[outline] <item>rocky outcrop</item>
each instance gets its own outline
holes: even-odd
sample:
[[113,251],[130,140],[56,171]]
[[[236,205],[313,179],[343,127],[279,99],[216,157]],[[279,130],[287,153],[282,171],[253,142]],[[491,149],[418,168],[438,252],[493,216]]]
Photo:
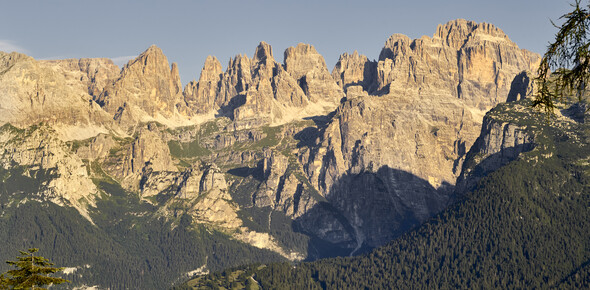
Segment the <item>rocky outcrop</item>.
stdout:
[[108,116],[93,102],[91,97],[88,93],[89,88],[87,83],[79,81],[79,74],[73,74],[66,70],[58,63],[37,61],[25,55],[17,53],[6,53],[0,52],[0,124],[9,122],[14,125],[24,127],[43,122],[50,124],[85,126],[91,123],[100,125],[108,120]]
[[[157,194],[174,182],[175,175],[178,171],[172,160],[168,145],[163,141],[159,135],[148,128],[140,128],[136,138],[131,142],[127,141],[117,146],[111,148],[108,156],[104,161],[103,169],[111,176],[121,183],[124,188],[133,192],[142,191],[142,194],[147,196]],[[146,190],[150,183],[157,185],[155,189]]]
[[301,87],[311,102],[327,101],[328,102],[338,102],[343,96],[342,91],[334,81],[328,70],[323,57],[316,51],[314,47],[308,44],[299,43],[296,47],[291,47],[286,50],[284,54],[285,64],[285,69],[297,82]]
[[202,223],[216,226],[226,230],[234,230],[243,224],[237,215],[238,207],[230,202],[231,201],[224,175],[215,164],[207,164],[202,168],[194,167],[184,172],[176,182],[177,189],[174,198],[168,201],[164,207],[170,210],[181,210],[189,214],[200,223]]
[[510,90],[507,97],[506,102],[510,102],[517,101],[524,99],[533,95],[534,94],[533,77],[530,72],[524,71],[517,75],[513,80],[510,86]]
[[311,189],[306,183],[299,179],[296,175],[300,170],[298,164],[282,153],[271,150],[264,150],[264,156],[259,165],[262,181],[255,192],[252,195],[253,205],[259,207],[265,207],[269,206],[275,210],[280,211],[292,218],[298,218],[307,212],[318,203],[317,198],[313,198],[311,194]]
[[293,260],[301,260],[305,257],[303,254],[293,250],[283,248],[272,235],[268,233],[258,232],[245,227],[241,219],[237,213],[240,209],[238,205],[232,201],[226,181],[223,172],[214,164],[206,164],[200,169],[194,167],[184,173],[177,181],[178,190],[175,196],[164,205],[160,212],[166,213],[167,216],[176,216],[182,213],[186,213],[190,215],[196,223],[207,225],[226,232],[231,233],[234,238],[259,248],[268,249],[278,253],[288,259]]
[[117,143],[111,135],[100,134],[95,137],[93,137],[89,143],[76,149],[76,153],[80,158],[85,159],[92,161],[97,160],[101,160],[108,157],[109,153],[111,149],[118,145]]
[[20,192],[31,194],[60,205],[65,205],[74,207],[85,217],[90,220],[88,213],[88,206],[95,205],[95,201],[98,190],[89,177],[86,166],[79,157],[71,152],[66,144],[55,137],[55,131],[46,125],[37,126],[22,130],[16,128],[9,125],[5,125],[0,128],[0,148],[3,148],[0,155],[0,171],[4,175],[1,180],[10,184],[9,188],[15,188],[17,192],[9,192],[12,194]]
[[221,133],[216,135],[214,139],[210,142],[205,141],[203,144],[206,148],[215,149],[219,150],[220,149],[229,147],[236,143],[245,142],[254,142],[259,141],[265,137],[265,134],[261,130],[253,129],[252,130],[248,130],[234,131],[230,133]]
[[505,121],[499,116],[492,112],[487,114],[483,121],[480,135],[468,153],[461,173],[457,181],[457,192],[465,192],[470,189],[476,184],[478,180],[495,170],[518,158],[521,153],[531,151],[535,146],[535,136],[532,130],[524,126],[515,124],[509,121]]
[[265,153],[265,157],[261,163],[261,168],[263,180],[257,191],[253,195],[253,202],[255,206],[261,207],[274,205],[277,200],[277,193],[283,190],[285,180],[282,178],[286,171],[289,164],[287,156],[268,150]]
[[227,70],[222,74],[219,62],[213,57],[208,57],[201,73],[199,83],[191,82],[185,88],[184,96],[190,112],[200,114],[212,111],[231,117],[234,121],[234,129],[252,128],[271,123],[279,123],[325,112],[336,107],[338,102],[343,95],[342,90],[334,81],[327,69],[323,58],[312,46],[301,44],[296,47],[289,48],[285,53],[285,64],[281,65],[274,58],[271,46],[262,41],[257,48],[252,59],[243,54],[230,59]]
[[[335,77],[343,87],[347,88],[347,96],[325,128],[321,130],[315,146],[301,150],[299,158],[311,183],[346,219],[337,219],[340,225],[331,220],[325,226],[341,232],[333,235],[333,241],[346,247],[375,246],[383,244],[413,224],[423,221],[444,208],[454,199],[453,187],[460,172],[466,153],[479,135],[484,112],[507,98],[514,77],[524,70],[531,70],[539,60],[539,55],[520,49],[505,36],[501,30],[489,24],[457,20],[439,26],[434,36],[411,40],[406,36],[397,34],[390,37],[381,52],[374,73],[367,73],[365,68],[372,69],[372,64],[363,57],[356,55],[343,55],[334,72]],[[303,217],[308,228],[317,227],[321,214],[314,213],[318,218]]]
[[341,55],[332,72],[332,76],[339,86],[345,90],[350,86],[362,86],[365,91],[369,91],[372,90],[371,86],[374,81],[377,63],[373,61],[369,61],[367,57],[363,55],[359,55],[356,49],[353,54],[345,53]]
[[166,117],[171,117],[178,111],[177,107],[181,107],[185,105],[182,95],[180,79],[177,66],[174,62],[171,67],[166,57],[160,48],[153,45],[136,58],[124,66],[118,79],[104,89],[100,96],[96,100],[106,111],[113,115],[115,119],[124,122],[126,118],[132,119],[126,121],[138,121],[142,119],[144,114],[153,117],[160,115]]
[[213,56],[208,56],[204,65],[198,82],[192,81],[185,86],[183,94],[185,103],[186,103],[189,111],[196,114],[203,114],[213,110],[218,110],[220,105],[215,102],[220,89],[219,87],[222,74],[222,67],[218,60]]
[[95,98],[99,97],[105,87],[118,78],[121,70],[115,65],[111,59],[103,58],[83,58],[79,59],[52,60],[40,61],[43,63],[52,64],[62,68],[66,78],[82,82],[87,86],[89,95]]

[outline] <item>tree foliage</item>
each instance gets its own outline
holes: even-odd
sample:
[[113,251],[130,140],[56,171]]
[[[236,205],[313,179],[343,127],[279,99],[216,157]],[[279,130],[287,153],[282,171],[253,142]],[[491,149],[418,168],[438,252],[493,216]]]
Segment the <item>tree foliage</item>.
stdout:
[[586,7],[580,5],[580,0],[576,0],[576,3],[571,6],[575,9],[559,18],[566,20],[561,27],[552,22],[559,30],[555,37],[554,42],[550,43],[540,63],[537,80],[538,88],[533,105],[539,107],[543,107],[547,113],[553,113],[555,106],[555,101],[563,101],[566,96],[577,95],[580,102],[586,99],[586,87],[590,79],[590,53],[589,49],[590,45],[589,41],[590,35],[590,4]]
[[5,277],[5,275],[0,276],[0,289],[47,289],[36,286],[40,286],[65,283],[70,281],[60,278],[48,276],[49,274],[53,274],[61,271],[65,268],[57,268],[47,259],[43,257],[33,255],[39,250],[36,248],[31,248],[26,251],[19,251],[22,256],[18,256],[16,261],[5,261],[8,264],[17,268],[6,272],[9,277]]

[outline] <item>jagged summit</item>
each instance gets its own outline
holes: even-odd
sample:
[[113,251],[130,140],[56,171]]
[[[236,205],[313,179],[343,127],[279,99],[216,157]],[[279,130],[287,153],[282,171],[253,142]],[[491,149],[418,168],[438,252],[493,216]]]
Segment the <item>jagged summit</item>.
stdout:
[[131,65],[139,61],[145,61],[147,66],[147,64],[146,60],[149,58],[153,58],[155,62],[156,61],[164,61],[164,58],[167,64],[167,59],[163,52],[161,48],[154,44],[152,44],[144,51],[134,59],[130,60],[125,66],[126,67]]
[[255,52],[253,61],[264,61],[267,59],[274,61],[271,44],[270,45],[262,40],[257,47]]
[[474,42],[475,40],[492,42],[506,46],[516,46],[504,33],[502,30],[491,24],[485,23],[479,23],[462,19],[459,19],[450,21],[445,24],[439,24],[432,38],[425,36],[419,39],[412,40],[404,34],[393,34],[386,42],[380,54],[379,59],[381,61],[388,58],[393,59],[399,53],[403,53],[406,51],[400,51],[400,49],[415,45],[419,41],[425,42],[430,41],[435,45],[437,44],[458,50],[467,45],[469,41]]
[[[296,47],[289,48],[285,53],[285,64],[280,64],[275,60],[271,45],[265,42],[260,42],[251,58],[244,54],[239,54],[229,60],[228,66],[225,72],[221,73],[221,67],[216,59],[207,58],[198,83],[191,82],[185,89],[184,94],[189,113],[203,114],[212,111],[218,114],[228,116],[235,121],[235,128],[242,128],[272,123],[280,123],[285,121],[317,114],[335,108],[343,93],[328,72],[323,57],[310,45],[301,44]],[[327,103],[331,103],[330,108],[325,107]]]
[[337,63],[332,71],[332,76],[339,86],[345,90],[350,86],[361,86],[366,91],[372,91],[370,87],[374,81],[376,70],[376,62],[370,61],[368,59],[365,55],[360,55],[356,50],[351,54],[345,53],[341,54]]
[[200,77],[198,82],[192,81],[186,85],[183,91],[184,100],[187,106],[187,112],[184,114],[203,114],[212,111],[216,109],[215,99],[219,91],[219,82],[223,73],[221,65],[216,57],[211,55],[206,58],[205,63],[201,71]]
[[468,36],[479,24],[475,22],[462,19],[458,19],[450,21],[445,24],[439,24],[433,37],[442,39],[447,46],[453,47],[458,50],[465,42]]
[[177,66],[174,62],[171,67],[166,57],[159,47],[152,45],[136,58],[128,62],[121,71],[119,78],[104,90],[97,100],[107,112],[113,114],[115,120],[126,122],[136,122],[142,119],[142,115],[146,113],[151,117],[163,116],[170,117],[174,115],[177,105],[181,107],[184,103],[181,97],[181,84]]
[[299,79],[304,76],[307,72],[315,69],[319,69],[321,70],[325,68],[327,69],[325,62],[323,58],[316,50],[313,46],[309,44],[300,43],[294,47],[290,47],[285,50],[284,55],[285,68],[295,79]]

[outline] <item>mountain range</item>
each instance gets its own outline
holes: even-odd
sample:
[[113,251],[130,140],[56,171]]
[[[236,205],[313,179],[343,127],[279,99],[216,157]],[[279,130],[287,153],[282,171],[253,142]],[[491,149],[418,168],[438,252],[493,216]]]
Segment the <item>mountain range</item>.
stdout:
[[[134,287],[165,288],[188,277],[250,263],[290,262],[361,254],[421,231],[420,225],[473,198],[475,189],[490,174],[545,143],[510,115],[526,115],[524,104],[533,91],[531,71],[536,70],[541,56],[518,47],[500,29],[490,24],[457,19],[437,27],[433,36],[414,39],[396,33],[387,40],[376,61],[355,52],[342,54],[330,74],[322,56],[308,43],[285,49],[282,63],[276,62],[271,45],[261,41],[251,58],[241,54],[230,59],[225,70],[215,56],[208,56],[198,79],[182,87],[176,63],[170,64],[161,49],[153,45],[121,69],[108,59],[37,60],[19,53],[0,53],[0,139],[3,150],[0,159],[1,242],[0,257],[9,259],[17,249],[36,247],[68,270],[66,277],[78,285],[118,288]],[[507,100],[511,103],[504,119],[490,116]]]

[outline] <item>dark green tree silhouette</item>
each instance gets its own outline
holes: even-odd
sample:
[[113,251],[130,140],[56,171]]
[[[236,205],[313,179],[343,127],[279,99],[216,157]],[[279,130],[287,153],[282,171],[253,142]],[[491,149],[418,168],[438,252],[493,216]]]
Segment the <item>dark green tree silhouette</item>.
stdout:
[[590,35],[590,5],[581,6],[581,0],[577,0],[572,6],[574,11],[561,16],[565,21],[561,27],[552,22],[559,30],[555,37],[554,42],[550,43],[542,59],[538,69],[537,84],[537,91],[533,104],[536,107],[543,107],[547,113],[553,113],[556,101],[563,101],[566,96],[577,95],[579,101],[586,101],[587,86],[590,80],[590,53],[589,49],[590,45],[589,41]]
[[19,251],[22,256],[17,257],[18,261],[6,261],[6,263],[17,268],[17,269],[7,271],[5,274],[0,275],[0,289],[47,289],[40,287],[45,285],[58,284],[64,283],[69,281],[61,278],[51,277],[47,275],[62,271],[65,268],[59,268],[53,267],[54,264],[49,262],[49,260],[43,257],[33,255],[39,250],[36,248],[32,248],[25,251]]
[[0,290],[2,290],[9,289],[8,284],[8,279],[4,277],[4,274],[0,274]]

